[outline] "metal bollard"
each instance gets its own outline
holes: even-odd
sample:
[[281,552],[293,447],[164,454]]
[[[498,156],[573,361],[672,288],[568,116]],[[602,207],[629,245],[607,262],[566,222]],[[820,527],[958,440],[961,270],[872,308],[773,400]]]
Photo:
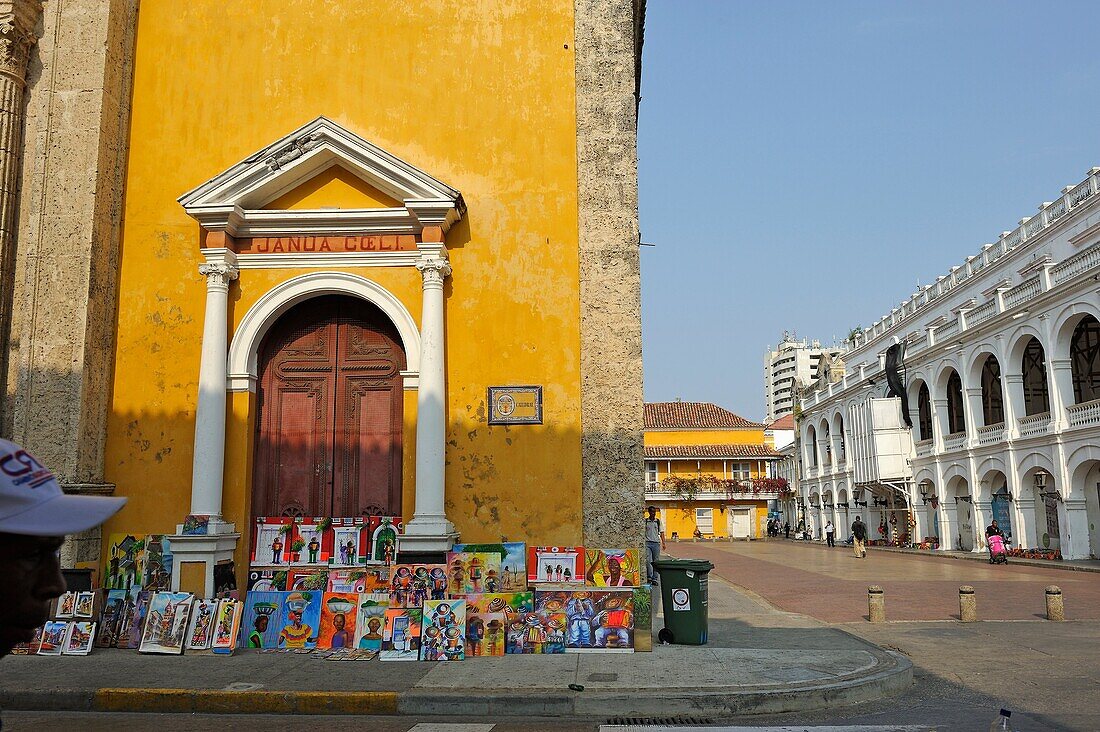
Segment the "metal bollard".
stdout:
[[881,587],[876,585],[868,588],[869,617],[869,622],[876,623],[880,623],[885,622],[885,606],[884,593]]
[[1050,621],[1064,621],[1064,607],[1062,593],[1061,589],[1057,586],[1047,586],[1045,591],[1047,618]]
[[959,590],[960,618],[961,622],[973,622],[977,620],[976,602],[975,589],[971,586],[962,586]]

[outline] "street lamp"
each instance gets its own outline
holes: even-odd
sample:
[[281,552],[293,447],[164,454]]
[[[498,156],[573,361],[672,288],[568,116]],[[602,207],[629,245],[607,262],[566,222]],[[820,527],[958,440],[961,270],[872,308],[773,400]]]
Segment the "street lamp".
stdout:
[[1046,491],[1047,481],[1049,474],[1045,471],[1040,469],[1035,473],[1034,480],[1036,490],[1040,498],[1052,498],[1060,503],[1062,499],[1060,492],[1056,490]]

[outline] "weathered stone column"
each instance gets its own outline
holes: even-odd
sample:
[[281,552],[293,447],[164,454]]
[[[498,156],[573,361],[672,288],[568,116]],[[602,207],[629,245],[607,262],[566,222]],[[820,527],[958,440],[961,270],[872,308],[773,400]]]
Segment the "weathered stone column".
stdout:
[[423,278],[423,307],[421,323],[421,355],[417,405],[415,500],[414,515],[400,541],[402,551],[438,552],[448,551],[456,535],[455,528],[445,515],[445,467],[446,405],[444,307],[443,286],[451,271],[445,247],[442,243],[423,243],[417,246],[422,254],[416,266]]
[[208,254],[208,262],[199,266],[199,273],[206,277],[207,291],[199,375],[195,428],[191,507],[192,514],[211,516],[211,533],[225,533],[221,528],[226,419],[227,343],[227,309],[229,284],[239,276],[235,255],[227,249],[206,251],[219,253],[213,256]]
[[0,354],[0,359],[6,359],[8,338],[11,328],[11,302],[15,264],[15,257],[17,194],[22,163],[22,147],[24,120],[24,92],[30,50],[35,41],[34,32],[41,14],[41,0],[10,0],[0,3],[0,294],[0,332],[4,347]]

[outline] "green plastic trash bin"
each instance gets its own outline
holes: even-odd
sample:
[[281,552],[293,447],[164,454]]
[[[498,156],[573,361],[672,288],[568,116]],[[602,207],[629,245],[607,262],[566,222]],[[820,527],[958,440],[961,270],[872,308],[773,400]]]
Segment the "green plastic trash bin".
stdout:
[[663,642],[691,645],[702,645],[707,643],[708,633],[708,574],[715,567],[710,561],[691,559],[660,559],[653,563],[654,568],[659,572],[665,628],[658,633],[658,639]]

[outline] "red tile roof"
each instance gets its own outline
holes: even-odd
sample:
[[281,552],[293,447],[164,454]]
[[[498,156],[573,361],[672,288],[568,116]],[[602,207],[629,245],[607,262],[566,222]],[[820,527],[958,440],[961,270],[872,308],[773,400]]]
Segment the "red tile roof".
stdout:
[[644,446],[644,456],[648,459],[684,458],[747,458],[778,459],[784,455],[764,445],[750,444],[733,444],[731,445],[688,445]]
[[793,414],[787,414],[772,422],[768,427],[769,430],[789,430],[793,431],[795,428]]
[[764,429],[764,424],[753,422],[711,403],[691,402],[663,402],[659,403],[645,403],[644,408],[645,429]]

